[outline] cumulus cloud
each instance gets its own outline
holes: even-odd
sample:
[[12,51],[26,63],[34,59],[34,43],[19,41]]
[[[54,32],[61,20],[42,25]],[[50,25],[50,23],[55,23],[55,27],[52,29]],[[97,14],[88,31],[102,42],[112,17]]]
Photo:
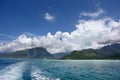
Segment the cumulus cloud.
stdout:
[[64,52],[69,52],[73,50],[79,50],[91,48],[95,49],[100,48],[106,45],[108,45],[114,43],[120,42],[120,20],[117,21],[109,17],[104,17],[104,18],[93,20],[95,19],[85,20],[79,20],[77,24],[75,25],[76,27],[76,29],[71,32],[65,32],[57,31],[55,34],[47,33],[47,35],[43,36],[36,35],[31,37],[27,34],[23,34],[18,37],[18,38],[7,44],[0,46],[0,52],[10,51],[14,51],[28,48],[39,47],[43,47],[47,49],[47,50],[53,54],[55,53]]
[[83,12],[79,15],[82,16],[86,16],[90,17],[95,18],[104,13],[104,10],[100,8],[99,7],[97,11],[92,13],[87,12]]
[[44,19],[51,22],[52,21],[56,18],[48,13],[45,13]]

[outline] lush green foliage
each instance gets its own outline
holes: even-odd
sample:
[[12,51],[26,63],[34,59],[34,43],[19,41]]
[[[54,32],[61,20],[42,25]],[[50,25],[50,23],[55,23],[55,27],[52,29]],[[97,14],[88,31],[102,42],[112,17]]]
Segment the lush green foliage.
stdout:
[[100,49],[95,50],[93,49],[87,49],[79,51],[74,50],[76,51],[74,51],[70,54],[62,57],[61,59],[120,59],[120,44],[111,44],[113,45],[106,46]]
[[2,54],[0,54],[0,57],[15,58],[53,58],[53,57],[46,49],[41,47],[36,47],[38,48],[27,49],[14,52],[10,53]]

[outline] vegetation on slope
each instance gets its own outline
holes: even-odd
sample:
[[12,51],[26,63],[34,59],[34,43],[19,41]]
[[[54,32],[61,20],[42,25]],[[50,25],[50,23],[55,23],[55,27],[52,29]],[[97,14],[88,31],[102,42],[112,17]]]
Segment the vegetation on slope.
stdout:
[[75,51],[77,50],[73,51],[72,52],[72,53],[68,55],[63,56],[61,59],[120,59],[120,44],[111,44],[113,45],[109,45],[104,47],[100,49],[95,50],[93,49],[87,49],[79,51]]
[[46,49],[41,47],[37,47],[37,48],[28,49],[16,51],[17,52],[8,53],[4,54],[0,54],[0,57],[15,58],[42,58],[40,59],[47,58],[53,58],[53,55],[49,53]]

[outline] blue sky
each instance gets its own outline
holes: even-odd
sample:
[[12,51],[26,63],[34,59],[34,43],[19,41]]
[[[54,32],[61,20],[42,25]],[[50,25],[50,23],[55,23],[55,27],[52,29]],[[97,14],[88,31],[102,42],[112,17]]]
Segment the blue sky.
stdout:
[[[70,36],[72,32],[76,31],[76,25],[78,25],[81,23],[78,21],[83,20],[92,20],[96,21],[99,19],[106,18],[104,17],[109,17],[113,20],[117,21],[119,24],[120,14],[120,9],[119,11],[120,5],[119,6],[120,0],[0,0],[0,43],[5,42],[9,43],[10,42],[18,39],[20,37],[17,37],[25,33],[26,35],[26,33],[33,37],[34,36],[47,36],[49,33],[50,31],[50,35],[55,36],[55,33],[56,35],[57,31],[61,31],[62,34],[66,32],[69,33]],[[96,18],[93,14],[97,14]],[[24,37],[25,39],[25,36],[21,36]],[[93,16],[91,16],[92,13]],[[78,26],[77,29],[79,29]],[[94,16],[94,18],[92,17]],[[86,14],[88,15],[85,15]]]
[[[81,12],[86,11],[94,12],[96,9],[96,4],[99,4],[99,8],[100,7],[105,10],[106,10],[106,14],[108,14],[108,16],[112,16],[114,18],[120,18],[119,13],[120,15],[120,9],[119,11],[120,5],[119,6],[120,1],[118,0],[81,0],[0,0],[0,24],[1,30],[0,28],[0,33],[5,34],[14,35],[12,36],[18,35],[24,32],[35,33],[35,34],[44,35],[48,33],[48,32],[52,32],[53,34],[57,31],[62,30],[60,31],[66,32],[64,31],[70,32],[75,29],[75,25],[80,17],[79,16]],[[48,13],[56,17],[54,22],[52,22],[52,23],[45,20],[44,17],[45,13]]]

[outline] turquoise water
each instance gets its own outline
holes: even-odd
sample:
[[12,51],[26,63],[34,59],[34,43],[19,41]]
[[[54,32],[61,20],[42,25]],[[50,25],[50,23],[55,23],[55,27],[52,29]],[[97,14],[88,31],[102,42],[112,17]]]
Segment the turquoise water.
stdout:
[[31,60],[9,59],[0,59],[0,80],[120,80],[120,61],[118,60],[34,60],[36,59]]

